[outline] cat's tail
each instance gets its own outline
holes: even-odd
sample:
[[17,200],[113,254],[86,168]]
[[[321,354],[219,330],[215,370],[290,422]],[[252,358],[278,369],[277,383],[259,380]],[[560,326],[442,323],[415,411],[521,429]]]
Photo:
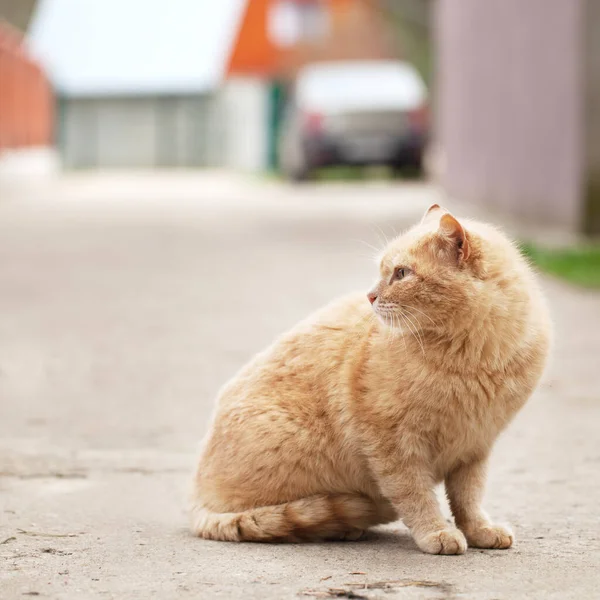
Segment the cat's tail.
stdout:
[[393,520],[393,515],[382,515],[375,502],[366,496],[355,494],[332,494],[307,497],[282,504],[253,508],[239,513],[219,513],[210,511],[198,503],[192,508],[192,531],[198,536],[207,539],[227,541],[277,542],[291,542],[330,539],[358,539],[367,528],[376,524]]

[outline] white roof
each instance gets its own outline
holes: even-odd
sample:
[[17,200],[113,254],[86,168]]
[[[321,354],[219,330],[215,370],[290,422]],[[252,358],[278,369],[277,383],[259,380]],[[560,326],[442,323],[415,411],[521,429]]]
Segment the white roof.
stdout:
[[52,82],[60,93],[72,96],[193,93],[208,91],[219,84],[241,22],[246,0],[40,0],[29,31],[29,42],[31,50],[45,68]]

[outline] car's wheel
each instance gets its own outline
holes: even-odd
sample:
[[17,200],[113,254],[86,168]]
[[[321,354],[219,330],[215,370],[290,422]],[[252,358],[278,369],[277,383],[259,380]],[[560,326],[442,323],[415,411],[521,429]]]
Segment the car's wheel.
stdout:
[[288,178],[295,183],[304,183],[313,180],[315,175],[315,170],[311,166],[306,156],[302,156],[295,165],[291,166],[288,171]]
[[421,179],[424,174],[423,162],[421,157],[399,164],[392,165],[393,178],[412,179]]
[[303,168],[295,170],[289,174],[289,178],[292,182],[297,183],[303,183],[311,180],[312,176],[312,172],[307,168]]
[[308,181],[312,178],[314,174],[306,155],[302,150],[298,149],[294,152],[290,152],[287,157],[287,161],[283,167],[283,171],[286,178],[290,181],[296,183],[300,183]]

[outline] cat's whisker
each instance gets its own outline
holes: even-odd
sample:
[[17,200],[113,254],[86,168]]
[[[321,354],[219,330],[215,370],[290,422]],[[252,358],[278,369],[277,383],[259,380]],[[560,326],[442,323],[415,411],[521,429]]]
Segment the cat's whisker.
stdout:
[[401,308],[404,310],[410,309],[416,311],[422,315],[426,318],[435,326],[437,326],[437,322],[435,321],[428,315],[423,311],[411,305],[401,305]]
[[[380,226],[375,223],[374,222],[370,228],[377,236],[377,237],[383,248],[387,247],[389,245],[389,241],[385,233],[381,228]],[[373,226],[377,228],[378,232],[373,229]],[[380,239],[383,238],[383,241]]]
[[371,325],[375,319],[376,318],[375,315],[371,314],[370,314],[365,318],[363,318],[362,322],[359,324],[363,327],[367,325]]
[[373,225],[369,225],[369,227],[372,233],[377,237],[377,242],[382,246],[380,247],[385,248],[386,245],[385,240],[382,241],[380,234],[376,231]]
[[400,319],[399,319],[398,315],[394,315],[394,320],[397,324],[398,330],[400,335],[402,339],[405,352],[407,351],[405,335],[404,337],[404,331],[400,323]]
[[392,317],[393,325],[397,335],[397,337],[401,337],[402,335],[402,330],[400,326],[399,322],[395,314]]
[[[419,333],[414,324],[405,313],[399,312],[410,331],[413,336],[420,346],[422,351],[424,357],[425,355],[425,351],[424,346]],[[415,328],[413,331],[413,326]],[[412,327],[411,324],[409,324],[412,323]]]
[[422,351],[424,357],[424,355],[425,355],[423,346],[422,345],[419,339],[415,333],[412,327],[407,319],[406,315],[402,315],[403,320],[409,331],[412,336],[419,345]]
[[345,255],[348,256],[353,259],[358,258],[364,259],[369,261],[371,263],[377,260],[378,255],[375,254],[371,255],[360,253],[354,254],[356,253],[349,253]]
[[362,239],[354,238],[352,241],[361,243],[371,249],[375,252],[375,256],[382,252],[383,248],[378,248]]
[[392,344],[393,336],[393,328],[387,325],[386,330],[386,339],[388,348],[390,348]]
[[412,313],[408,310],[404,309],[405,314],[406,312],[407,318],[411,317],[411,323],[413,319],[416,324],[415,327],[418,328],[422,342],[425,334],[424,333],[423,327],[420,321],[417,316]]
[[425,353],[425,347],[424,332],[421,323],[417,317],[408,311],[405,311],[407,317],[413,323],[414,318],[415,329],[419,336],[423,350],[423,353]]
[[401,319],[402,323],[403,329],[408,329],[408,330],[412,335],[412,331],[408,326],[407,328],[405,319],[401,313],[398,313],[398,318],[400,322]]
[[373,312],[368,312],[362,316],[357,319],[351,326],[353,328],[358,328],[363,326],[369,322],[371,322],[375,316]]
[[392,346],[392,345],[395,341],[398,335],[398,330],[395,323],[395,315],[393,314],[391,315],[391,324],[388,328],[389,332],[389,345]]
[[387,236],[383,230],[379,225],[375,224],[381,233],[385,241],[385,245],[388,246],[389,244],[389,240]]

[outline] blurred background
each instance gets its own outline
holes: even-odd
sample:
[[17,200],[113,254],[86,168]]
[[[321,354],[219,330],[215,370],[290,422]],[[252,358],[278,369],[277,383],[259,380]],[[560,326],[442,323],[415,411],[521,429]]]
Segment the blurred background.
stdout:
[[593,33],[600,22],[600,10],[593,1],[493,0],[257,0],[184,1],[96,0],[1,0],[0,5],[0,150],[4,164],[26,154],[64,169],[216,168],[279,173],[296,181],[314,177],[325,166],[335,178],[356,177],[355,165],[385,165],[390,175],[420,176],[425,166],[435,173],[449,194],[531,221],[557,225],[571,232],[596,233],[600,232],[600,120],[597,116],[600,90],[600,59]]
[[[56,598],[218,598],[380,597],[364,583],[376,581],[390,598],[593,598],[598,587],[600,334],[600,1],[583,0],[0,0],[0,597],[9,599],[32,595]],[[312,311],[345,292],[369,289],[377,273],[372,259],[388,240],[419,220],[432,203],[442,204],[460,216],[482,217],[507,229],[540,271],[556,323],[554,367],[494,451],[486,506],[498,521],[510,521],[517,531],[518,548],[507,552],[472,551],[451,564],[419,554],[399,523],[360,544],[282,546],[213,544],[188,537],[184,499],[197,445],[207,426],[219,388],[259,350]]]

